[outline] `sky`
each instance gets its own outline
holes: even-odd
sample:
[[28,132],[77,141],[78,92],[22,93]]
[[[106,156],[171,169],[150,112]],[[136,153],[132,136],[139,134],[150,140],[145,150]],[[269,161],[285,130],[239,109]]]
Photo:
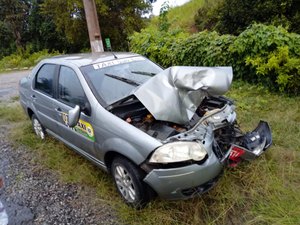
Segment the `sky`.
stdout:
[[[167,1],[167,0],[157,0],[156,2],[152,4],[153,8],[153,14],[155,15],[159,15],[160,9],[162,4],[166,1]],[[189,1],[190,0],[168,0],[168,2],[169,2],[169,6],[172,7],[181,5]]]

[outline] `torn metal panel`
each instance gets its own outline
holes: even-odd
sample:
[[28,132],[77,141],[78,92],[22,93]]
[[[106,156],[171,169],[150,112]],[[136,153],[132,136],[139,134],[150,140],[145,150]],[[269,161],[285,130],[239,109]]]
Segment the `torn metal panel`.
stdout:
[[228,91],[231,84],[233,75],[231,67],[188,67],[174,66],[176,67],[171,67],[163,71],[147,81],[138,88],[134,93],[134,94],[157,120],[170,121],[179,124],[183,124],[188,123],[193,116],[197,108],[203,100],[205,96],[209,95],[216,96],[221,95]]

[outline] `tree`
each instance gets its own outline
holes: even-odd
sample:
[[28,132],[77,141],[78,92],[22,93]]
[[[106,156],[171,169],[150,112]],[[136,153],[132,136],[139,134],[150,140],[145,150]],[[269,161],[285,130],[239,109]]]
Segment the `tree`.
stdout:
[[170,9],[170,7],[168,3],[169,2],[164,2],[161,7],[160,9],[159,20],[159,30],[161,31],[165,31],[166,33],[169,29],[171,24],[168,20],[168,17],[167,17],[169,9]]
[[140,31],[145,25],[142,15],[145,13],[148,13],[151,8],[150,3],[143,0],[103,0],[108,9],[105,13],[98,12],[100,26],[104,37],[110,37],[112,43],[112,47],[117,50],[128,50],[128,37],[135,31]]
[[24,32],[23,39],[25,43],[31,45],[32,51],[38,51],[44,49],[54,50],[58,50],[61,52],[65,51],[69,51],[73,46],[69,43],[64,33],[57,31],[56,26],[52,18],[48,15],[44,15],[42,12],[41,6],[45,0],[32,0],[29,9],[29,14],[27,24],[27,28]]
[[6,23],[2,21],[0,21],[0,55],[0,59],[4,56],[8,55],[14,52],[15,50],[15,46],[14,39],[13,35],[11,31],[8,27]]
[[87,28],[84,15],[83,4],[82,0],[68,0],[64,1],[58,0],[44,0],[41,5],[41,11],[43,16],[47,18],[54,23],[56,32],[64,35],[67,42],[74,47],[71,50],[79,51],[81,49],[89,46]]
[[228,33],[237,35],[247,28],[251,24],[255,22],[268,24],[281,25],[288,27],[289,31],[298,32],[300,31],[300,0],[217,0],[218,4],[212,4],[207,2],[203,8],[199,9],[198,14],[195,19],[196,23],[200,29],[214,29],[222,33]]
[[[127,50],[128,48],[127,39],[129,35],[135,31],[139,31],[145,24],[141,15],[151,10],[150,1],[138,0],[95,0],[99,22],[103,38],[108,37],[111,39],[112,46],[114,50]],[[82,0],[68,0],[64,1],[56,0],[45,0],[42,6],[44,15],[50,16],[53,20],[56,26],[57,31],[65,33],[67,40],[73,44],[81,44],[83,48],[89,46],[88,37],[88,33],[85,19],[85,15]]]
[[[62,52],[78,52],[89,48],[89,41],[87,28],[82,0],[0,0],[0,58],[4,56],[12,53],[18,49],[24,50],[26,46],[26,52],[30,53],[44,49],[54,50],[58,50]],[[128,50],[127,37],[135,31],[139,31],[144,25],[144,20],[141,16],[152,8],[150,4],[154,0],[95,0],[96,2],[98,16],[103,38],[110,37],[112,45],[114,50]]]
[[15,43],[18,48],[22,48],[21,40],[22,42],[22,34],[25,28],[27,19],[28,19],[28,12],[29,2],[26,0],[0,0],[0,20],[4,22],[6,27],[11,31],[15,40]]

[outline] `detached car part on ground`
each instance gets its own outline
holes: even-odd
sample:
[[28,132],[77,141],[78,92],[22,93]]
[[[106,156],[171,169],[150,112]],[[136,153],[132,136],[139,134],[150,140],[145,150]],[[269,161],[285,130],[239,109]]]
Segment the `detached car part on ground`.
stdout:
[[263,153],[272,143],[271,131],[267,123],[262,120],[252,132],[242,133],[236,121],[235,106],[231,100],[221,96],[229,89],[232,79],[232,69],[228,67],[211,68],[205,67],[172,67],[165,70],[142,56],[130,53],[113,53],[69,55],[51,58],[42,61],[35,67],[30,75],[20,81],[20,103],[31,119],[35,133],[44,140],[46,132],[60,140],[112,175],[118,191],[127,204],[140,209],[156,195],[168,199],[183,199],[193,197],[209,190],[215,185],[225,166],[236,166],[241,160],[253,160]]

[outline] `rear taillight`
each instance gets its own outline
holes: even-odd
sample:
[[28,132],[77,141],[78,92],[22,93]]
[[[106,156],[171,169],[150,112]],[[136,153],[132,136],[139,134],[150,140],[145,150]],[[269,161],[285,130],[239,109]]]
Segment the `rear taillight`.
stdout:
[[231,167],[235,167],[241,159],[240,157],[245,153],[245,150],[237,146],[233,145],[231,148],[231,151],[229,157],[230,162],[229,165]]

